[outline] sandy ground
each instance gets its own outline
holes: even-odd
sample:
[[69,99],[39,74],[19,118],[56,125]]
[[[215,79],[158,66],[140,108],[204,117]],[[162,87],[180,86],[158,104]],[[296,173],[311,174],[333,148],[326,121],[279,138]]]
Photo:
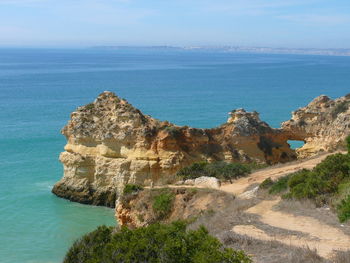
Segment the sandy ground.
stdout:
[[[307,246],[312,249],[317,249],[320,256],[327,258],[331,258],[333,250],[350,250],[350,236],[341,231],[341,226],[339,223],[339,228],[333,227],[322,222],[312,217],[304,216],[300,216],[280,211],[276,211],[276,206],[281,200],[277,197],[272,200],[264,200],[244,212],[251,214],[258,215],[260,222],[270,226],[280,228],[291,232],[291,235],[273,235],[258,228],[258,225],[247,224],[237,225],[233,227],[232,231],[238,234],[246,235],[256,239],[265,240],[276,240],[285,244],[299,247],[303,247]],[[288,174],[305,168],[311,169],[329,155],[325,154],[302,162],[297,162],[276,167],[269,168],[253,173],[248,177],[238,179],[231,184],[223,185],[220,190],[234,194],[239,197],[241,196],[245,199],[250,198],[257,189],[257,187],[245,192],[245,189],[252,188],[252,185],[260,183],[269,177],[275,179]],[[295,230],[304,235],[295,235]]]
[[221,186],[220,190],[224,191],[238,195],[242,193],[249,187],[254,184],[259,184],[269,177],[273,180],[288,174],[304,169],[311,169],[323,160],[330,154],[323,154],[308,160],[295,162],[281,165],[277,165],[276,167],[271,167],[264,169],[258,171],[251,174],[247,177],[244,177],[236,180],[231,184],[225,184]]
[[[308,247],[311,249],[316,249],[318,254],[323,257],[330,259],[334,250],[350,250],[350,236],[346,234],[342,230],[343,226],[335,220],[335,226],[329,225],[315,217],[292,214],[284,211],[278,211],[278,205],[281,201],[280,197],[275,197],[268,200],[261,200],[255,205],[242,212],[258,216],[258,222],[242,222],[234,226],[231,231],[241,235],[245,235],[254,239],[265,240],[274,240],[284,244],[299,247]],[[256,196],[259,184],[269,177],[273,180],[291,173],[304,169],[311,169],[331,154],[324,154],[306,160],[302,160],[263,169],[255,172],[246,177],[235,180],[230,184],[222,184],[219,190],[235,195],[237,199],[256,199]],[[260,228],[262,224],[275,228],[282,229],[281,234],[270,233]],[[183,185],[168,185],[168,187],[194,187]]]

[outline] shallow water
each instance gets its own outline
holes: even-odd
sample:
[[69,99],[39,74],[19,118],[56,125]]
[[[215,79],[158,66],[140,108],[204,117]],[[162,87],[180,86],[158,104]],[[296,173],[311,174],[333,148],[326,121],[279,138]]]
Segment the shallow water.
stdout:
[[62,175],[62,168],[57,158],[65,143],[65,139],[59,132],[69,118],[69,114],[78,106],[91,102],[103,90],[114,91],[144,112],[160,119],[166,119],[177,124],[201,127],[213,127],[226,121],[228,111],[242,107],[260,112],[261,118],[277,128],[282,121],[289,119],[291,111],[305,105],[312,99],[323,93],[335,98],[350,92],[350,57],[303,56],[297,55],[236,54],[208,52],[144,50],[109,50],[87,49],[66,50],[22,49],[0,49],[0,158],[1,162],[0,177],[0,263],[36,263],[61,262],[67,249],[76,238],[102,224],[114,225],[113,209],[81,205],[57,198],[50,191],[52,186]]

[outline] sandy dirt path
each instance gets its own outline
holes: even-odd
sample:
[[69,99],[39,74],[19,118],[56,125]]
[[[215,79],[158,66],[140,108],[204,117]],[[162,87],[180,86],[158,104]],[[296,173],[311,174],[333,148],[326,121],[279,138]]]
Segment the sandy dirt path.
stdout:
[[[291,232],[288,234],[278,235],[269,233],[259,228],[258,224],[244,224],[233,226],[232,231],[239,234],[249,236],[256,239],[265,240],[275,240],[282,243],[298,247],[308,247],[312,249],[317,249],[319,255],[326,258],[331,258],[333,250],[350,250],[350,236],[345,234],[340,228],[333,227],[322,222],[313,217],[303,216],[298,216],[281,211],[277,211],[273,208],[280,202],[280,197],[273,200],[264,200],[244,212],[248,213],[258,215],[261,223],[286,230]],[[320,155],[307,160],[294,162],[267,168],[255,172],[246,177],[234,180],[232,184],[223,184],[218,190],[233,194],[239,198],[252,198],[258,187],[253,188],[253,190],[246,191],[250,186],[259,184],[269,177],[273,180],[291,173],[304,169],[311,169],[331,154],[326,154]],[[194,187],[183,185],[170,185],[167,187]]]
[[[298,216],[284,212],[274,210],[274,208],[280,201],[280,197],[273,200],[265,200],[246,210],[247,213],[259,215],[261,222],[270,226],[292,231],[297,231],[305,235],[298,235],[294,234],[279,236],[268,233],[254,225],[237,225],[233,227],[232,231],[241,234],[249,236],[256,239],[265,240],[275,240],[285,244],[300,247],[308,247],[312,249],[316,249],[321,256],[327,258],[331,258],[333,250],[350,250],[350,237],[342,232],[340,228],[330,226],[314,218],[306,216]],[[273,180],[293,172],[303,169],[311,169],[327,157],[330,154],[326,154],[304,161],[266,169],[255,172],[247,177],[238,179],[232,184],[228,184],[221,186],[220,190],[234,194],[239,197],[251,191],[244,192],[247,188],[253,184],[260,183],[270,176]]]
[[248,213],[260,215],[260,221],[271,226],[293,231],[297,231],[307,235],[301,237],[293,234],[285,236],[273,236],[251,225],[239,225],[234,227],[233,231],[240,234],[244,234],[252,237],[264,240],[277,240],[288,245],[292,245],[301,247],[306,246],[312,249],[317,249],[318,253],[323,257],[330,258],[333,250],[350,250],[350,236],[346,235],[339,229],[323,223],[314,218],[305,216],[296,216],[291,214],[273,210],[273,207],[279,203],[280,199],[264,201],[245,211]]
[[274,167],[270,167],[255,172],[246,177],[241,178],[234,181],[233,180],[233,184],[225,184],[220,187],[220,190],[238,195],[244,192],[250,185],[258,183],[259,184],[269,177],[273,180],[275,179],[291,173],[296,172],[303,169],[311,169],[323,160],[330,154],[324,154],[304,161],[299,161]]

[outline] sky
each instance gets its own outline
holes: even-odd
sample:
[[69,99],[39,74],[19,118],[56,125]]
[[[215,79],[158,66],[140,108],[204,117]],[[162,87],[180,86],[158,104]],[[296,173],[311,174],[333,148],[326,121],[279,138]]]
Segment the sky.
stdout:
[[196,46],[214,46],[218,45],[247,46],[289,47],[294,48],[350,48],[350,0],[168,0],[25,0],[0,0],[0,46],[38,46],[69,47],[111,45],[134,45],[138,46],[151,45]]

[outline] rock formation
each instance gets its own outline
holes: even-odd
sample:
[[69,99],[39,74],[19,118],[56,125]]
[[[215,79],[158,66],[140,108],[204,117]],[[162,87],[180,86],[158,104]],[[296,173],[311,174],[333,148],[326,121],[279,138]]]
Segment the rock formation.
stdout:
[[64,167],[64,177],[53,187],[53,192],[57,195],[77,202],[114,207],[115,201],[125,184],[130,183],[145,185],[159,185],[174,182],[176,172],[181,168],[197,161],[255,162],[272,164],[280,162],[286,162],[296,158],[295,150],[290,149],[285,132],[279,129],[274,129],[259,119],[258,112],[249,113],[242,109],[232,111],[227,122],[218,127],[210,129],[201,129],[177,126],[166,121],[160,121],[143,114],[125,100],[119,98],[111,92],[103,92],[93,103],[80,107],[71,114],[71,119],[61,132],[67,139],[65,150],[59,157]]
[[297,140],[304,141],[305,145],[296,151],[300,157],[307,157],[323,151],[333,151],[343,146],[345,137],[350,134],[350,95],[332,101],[328,96],[321,96],[315,99],[308,105],[293,112],[292,119],[282,124],[282,129],[274,129],[264,122],[260,120],[257,112],[247,112],[243,109],[235,110],[229,113],[228,121],[220,126],[212,129],[202,129],[177,126],[166,121],[160,121],[142,113],[131,105],[125,100],[119,98],[111,92],[103,92],[93,103],[80,107],[71,114],[71,119],[61,132],[67,139],[65,150],[59,157],[64,167],[64,177],[53,187],[53,192],[57,195],[77,202],[114,207],[117,198],[127,183],[146,185],[160,185],[176,182],[175,174],[181,168],[199,161],[253,162],[273,164],[280,162],[285,162],[296,159],[296,152],[290,148],[286,140]]
[[346,96],[333,100],[326,96],[322,95],[316,98],[308,105],[292,113],[292,119],[282,124],[283,133],[290,140],[297,140],[305,142],[304,146],[296,150],[299,158],[309,157],[323,151],[330,152],[345,146],[345,139],[350,133],[350,94],[346,95]]

